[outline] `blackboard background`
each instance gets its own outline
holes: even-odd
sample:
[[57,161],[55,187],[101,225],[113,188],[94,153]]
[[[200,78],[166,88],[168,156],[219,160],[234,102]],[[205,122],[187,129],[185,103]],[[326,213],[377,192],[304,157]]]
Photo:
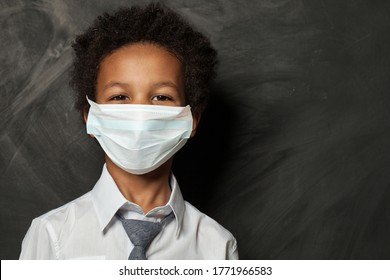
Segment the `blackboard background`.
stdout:
[[[219,52],[219,77],[213,85],[211,105],[205,114],[197,137],[177,156],[174,169],[186,199],[228,228],[238,239],[241,259],[390,259],[390,78],[390,0],[322,0],[194,1],[175,0],[163,2],[181,14],[208,36]],[[73,107],[73,95],[68,86],[68,75],[72,57],[70,44],[74,36],[86,28],[98,14],[126,5],[148,1],[75,1],[54,1],[0,0],[0,129],[0,230],[0,257],[5,260],[18,258],[22,239],[33,218],[65,203],[90,190],[100,175],[103,159],[100,149],[86,134],[80,117]]]

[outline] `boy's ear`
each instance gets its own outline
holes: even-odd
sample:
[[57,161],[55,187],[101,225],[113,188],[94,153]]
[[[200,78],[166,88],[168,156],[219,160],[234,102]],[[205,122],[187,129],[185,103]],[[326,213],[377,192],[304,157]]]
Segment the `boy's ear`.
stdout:
[[201,113],[197,113],[199,114],[193,115],[193,125],[191,134],[191,138],[195,136],[197,130],[201,117]]
[[[85,108],[83,111],[83,115],[85,124],[87,123],[89,108]],[[92,134],[90,134],[88,135],[92,138],[94,138],[96,137]]]
[[88,111],[89,113],[88,109],[84,109],[83,112],[84,122],[86,125],[88,117]]

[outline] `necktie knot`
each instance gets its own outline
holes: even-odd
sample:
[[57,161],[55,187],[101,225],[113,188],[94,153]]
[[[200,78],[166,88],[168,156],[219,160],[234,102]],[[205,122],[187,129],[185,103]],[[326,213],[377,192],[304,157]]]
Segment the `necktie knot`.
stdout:
[[159,222],[154,222],[146,221],[131,219],[125,219],[118,214],[117,215],[121,221],[124,228],[131,242],[133,243],[134,247],[128,259],[135,260],[146,260],[146,251],[150,244],[153,240],[161,231],[164,225],[170,222],[174,217],[173,211]]
[[138,220],[128,219],[121,222],[125,228],[126,232],[130,239],[132,243],[136,246],[147,247],[151,241],[155,238],[162,229],[162,224],[153,222]]

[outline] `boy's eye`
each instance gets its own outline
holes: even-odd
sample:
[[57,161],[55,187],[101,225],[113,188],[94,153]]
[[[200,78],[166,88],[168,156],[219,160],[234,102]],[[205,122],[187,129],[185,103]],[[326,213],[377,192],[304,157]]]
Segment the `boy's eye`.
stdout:
[[111,98],[111,100],[117,101],[121,101],[129,99],[128,98],[128,97],[124,95],[118,95]]
[[154,101],[170,101],[174,100],[170,97],[165,95],[159,95],[155,96],[151,99]]

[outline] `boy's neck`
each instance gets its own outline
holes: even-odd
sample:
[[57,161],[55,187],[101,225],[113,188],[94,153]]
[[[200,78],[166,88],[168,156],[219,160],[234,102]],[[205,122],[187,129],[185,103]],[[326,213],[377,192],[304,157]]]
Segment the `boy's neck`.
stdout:
[[145,214],[154,208],[160,206],[164,206],[169,200],[171,192],[169,181],[172,162],[172,158],[154,171],[141,175],[137,175],[126,172],[117,166],[106,156],[106,164],[108,171],[114,180],[123,196],[128,200],[140,206],[143,210]]

